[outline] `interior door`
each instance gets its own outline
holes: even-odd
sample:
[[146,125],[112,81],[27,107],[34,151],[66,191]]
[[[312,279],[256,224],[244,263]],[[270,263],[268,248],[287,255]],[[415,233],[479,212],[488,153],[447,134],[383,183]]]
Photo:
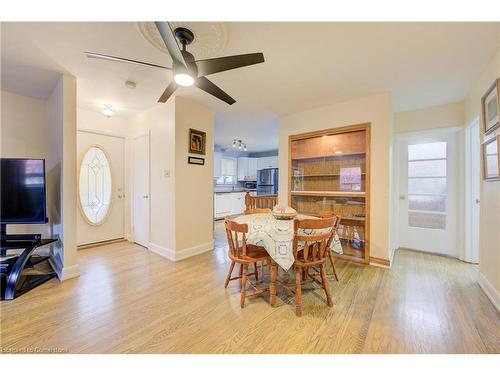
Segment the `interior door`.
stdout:
[[448,255],[456,257],[458,253],[458,174],[458,133],[454,131],[432,131],[427,133],[421,133],[407,134],[400,137],[399,144],[400,159],[399,166],[399,237],[400,247]]
[[150,166],[149,135],[143,135],[134,139],[133,144],[133,232],[134,242],[145,247],[149,247],[149,218],[150,202],[149,195],[150,188],[149,184],[150,178],[149,172]]
[[83,245],[124,238],[124,138],[84,131],[77,131],[78,181],[79,213],[77,217],[77,245]]
[[479,122],[477,118],[472,124],[465,128],[465,215],[464,238],[465,239],[464,254],[460,259],[468,262],[475,263],[479,263],[479,255],[480,201],[480,182],[481,178],[480,165],[480,139]]

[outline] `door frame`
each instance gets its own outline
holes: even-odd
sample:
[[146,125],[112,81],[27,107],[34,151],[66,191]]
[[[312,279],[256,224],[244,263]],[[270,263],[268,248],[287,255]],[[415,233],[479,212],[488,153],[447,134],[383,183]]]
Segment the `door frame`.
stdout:
[[[134,178],[135,174],[134,162],[135,152],[135,141],[143,137],[147,137],[148,151],[148,197],[149,195],[148,204],[147,224],[148,228],[147,232],[148,234],[147,246],[149,249],[149,244],[151,237],[151,132],[150,131],[143,133],[139,134],[132,137],[130,150],[131,152],[131,159],[132,173],[130,181],[131,194],[130,195],[130,210],[131,214],[130,218],[131,234],[131,239],[135,244],[135,228],[134,224],[135,216],[134,208],[135,186],[135,182]],[[140,244],[137,245],[141,246]]]
[[[126,198],[128,194],[127,191],[127,175],[126,171],[127,153],[127,137],[112,131],[105,131],[97,130],[90,128],[82,127],[76,129],[77,143],[78,141],[78,132],[118,138],[123,140],[123,193],[125,198],[123,212],[123,238],[125,239],[128,237],[127,232],[127,202]],[[75,149],[77,164],[77,200],[78,210],[86,222],[91,225],[96,225],[91,223],[90,223],[83,213],[81,207],[79,189],[79,179],[81,164],[81,159],[77,152],[77,147]],[[99,145],[95,144],[92,146],[97,146],[103,150],[108,158],[108,160],[111,160],[106,150],[105,150]],[[77,245],[84,248],[92,244]],[[113,178],[112,187],[112,191],[114,195],[113,188],[115,184],[114,178]],[[110,211],[113,204],[114,198],[113,198],[109,209]],[[100,223],[104,223],[107,219],[109,211],[105,219]],[[116,239],[109,241],[116,241]]]
[[[462,252],[460,259],[466,262],[475,263],[479,263],[479,242],[476,251],[474,251],[473,241],[474,231],[474,219],[472,213],[478,209],[478,215],[477,220],[479,224],[479,211],[478,203],[475,202],[475,199],[479,199],[481,186],[481,163],[480,158],[481,152],[480,133],[481,131],[479,117],[475,117],[464,129],[464,195],[463,199],[464,209],[464,236],[463,240],[464,242]],[[479,175],[477,176],[478,180],[479,189],[477,198],[473,196],[473,175],[474,167],[472,166],[474,153],[478,160],[477,166]],[[473,140],[474,135],[473,131],[475,126],[477,127],[477,150],[473,150]]]
[[[402,225],[400,220],[402,207],[402,202],[400,198],[402,194],[401,189],[401,173],[402,161],[399,157],[401,150],[401,145],[402,141],[410,137],[420,136],[424,139],[428,137],[430,138],[441,135],[448,135],[453,133],[457,133],[458,141],[456,146],[459,158],[462,150],[461,137],[460,133],[464,128],[460,126],[440,128],[397,133],[394,140],[394,157],[395,159],[393,172],[394,186],[393,192],[394,198],[392,201],[394,205],[394,223],[395,247],[397,249],[401,248],[401,239],[400,230]],[[462,248],[463,241],[460,235],[462,223],[459,219],[456,225],[457,235],[456,242],[458,249],[452,257],[458,257],[463,252]],[[457,215],[460,216],[463,211],[463,198],[460,185],[456,192],[456,196],[458,204],[456,208]],[[462,181],[461,176],[463,172],[462,162],[460,159],[456,161],[458,165],[457,170],[458,175],[456,176],[458,181]],[[451,256],[446,254],[436,253],[443,256]],[[411,249],[417,251],[421,251],[417,249]],[[433,253],[426,251],[422,251],[427,253]]]

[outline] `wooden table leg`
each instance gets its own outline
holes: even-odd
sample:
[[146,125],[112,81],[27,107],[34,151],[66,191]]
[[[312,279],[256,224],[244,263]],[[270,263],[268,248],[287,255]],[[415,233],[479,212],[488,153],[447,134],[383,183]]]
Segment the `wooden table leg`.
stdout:
[[274,260],[271,259],[270,268],[270,302],[271,306],[274,306],[276,302],[276,285],[277,269],[277,265]]

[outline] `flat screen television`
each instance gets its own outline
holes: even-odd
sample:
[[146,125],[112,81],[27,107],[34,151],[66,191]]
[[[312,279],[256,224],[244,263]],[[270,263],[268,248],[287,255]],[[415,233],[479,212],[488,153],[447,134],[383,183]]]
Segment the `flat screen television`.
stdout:
[[0,173],[0,194],[1,198],[0,203],[0,223],[5,231],[5,224],[28,224],[47,223],[46,207],[45,159],[1,158]]

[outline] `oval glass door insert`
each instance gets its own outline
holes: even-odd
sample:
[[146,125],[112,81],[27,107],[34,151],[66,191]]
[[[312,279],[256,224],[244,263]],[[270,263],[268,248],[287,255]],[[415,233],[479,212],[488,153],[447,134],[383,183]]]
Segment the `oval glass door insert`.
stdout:
[[103,150],[97,146],[91,146],[84,155],[80,168],[79,183],[79,193],[81,209],[86,220],[93,225],[99,225],[105,220],[109,211],[111,201],[112,181],[110,165],[108,158]]

